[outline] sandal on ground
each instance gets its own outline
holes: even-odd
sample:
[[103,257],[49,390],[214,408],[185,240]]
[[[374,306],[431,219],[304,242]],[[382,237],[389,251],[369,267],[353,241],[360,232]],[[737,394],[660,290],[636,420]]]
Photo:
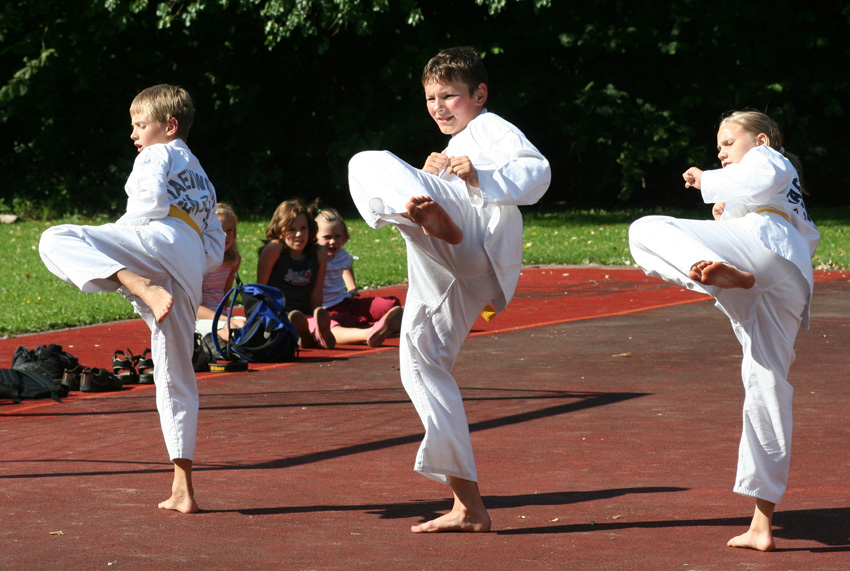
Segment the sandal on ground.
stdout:
[[140,384],[154,384],[154,377],[153,373],[154,367],[154,363],[150,356],[151,352],[150,348],[146,348],[139,357],[138,365],[139,381]]
[[122,381],[115,375],[104,369],[94,368],[86,369],[82,374],[80,380],[80,392],[104,392],[115,391],[121,389],[123,385]]
[[136,369],[136,365],[141,357],[134,355],[128,348],[126,352],[121,350],[115,350],[113,357],[113,372],[118,378],[122,380],[123,384],[135,384],[139,382],[139,375]]

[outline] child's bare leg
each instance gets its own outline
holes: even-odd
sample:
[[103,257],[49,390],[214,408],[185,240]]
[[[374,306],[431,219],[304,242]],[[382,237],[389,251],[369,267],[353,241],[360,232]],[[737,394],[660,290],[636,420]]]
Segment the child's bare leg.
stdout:
[[194,492],[192,482],[192,461],[185,459],[174,459],[174,478],[172,488],[172,494],[170,498],[158,504],[158,508],[178,511],[182,513],[196,513],[199,509],[194,497]]
[[168,291],[161,287],[152,283],[149,279],[143,277],[130,270],[125,268],[117,272],[108,279],[121,284],[125,287],[134,295],[142,300],[152,311],[158,323],[160,323],[167,317],[173,306],[173,297]]
[[409,219],[420,226],[426,235],[443,240],[453,245],[459,244],[463,239],[463,232],[440,205],[427,196],[418,196],[410,199],[406,205]]
[[772,551],[776,548],[772,532],[772,519],[775,507],[774,503],[761,499],[757,499],[755,512],[749,530],[744,534],[734,537],[728,541],[727,545],[731,547],[747,548],[762,551]]
[[411,531],[415,533],[430,532],[447,532],[451,531],[466,532],[488,532],[491,527],[491,519],[485,507],[476,482],[453,477],[449,477],[454,497],[454,504],[450,512],[433,520],[411,527]]
[[752,288],[755,284],[755,278],[751,273],[741,270],[725,262],[700,261],[692,266],[689,273],[690,278],[703,284],[724,288],[740,288],[747,289]]
[[365,344],[370,330],[366,328],[356,328],[340,326],[337,326],[330,329],[335,339],[337,344],[347,345],[358,344]]

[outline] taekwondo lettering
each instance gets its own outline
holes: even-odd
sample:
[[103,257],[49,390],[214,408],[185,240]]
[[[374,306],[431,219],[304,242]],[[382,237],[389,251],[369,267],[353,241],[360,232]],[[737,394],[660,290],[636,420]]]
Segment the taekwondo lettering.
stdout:
[[803,199],[802,188],[798,178],[794,178],[792,182],[792,186],[790,186],[786,195],[788,202],[792,204],[792,210],[806,220],[811,222],[811,219],[807,212]]
[[802,202],[802,195],[800,183],[798,178],[794,178],[792,182],[792,188],[789,188],[787,195],[788,200],[793,204],[798,204]]
[[[197,213],[204,213],[201,217],[204,221],[204,227],[200,230],[206,231],[210,215],[215,213],[215,204],[213,186],[206,177],[188,169],[181,172],[168,182],[168,195],[176,200],[173,204],[181,209],[194,218]],[[201,190],[193,196],[188,193],[192,190]]]

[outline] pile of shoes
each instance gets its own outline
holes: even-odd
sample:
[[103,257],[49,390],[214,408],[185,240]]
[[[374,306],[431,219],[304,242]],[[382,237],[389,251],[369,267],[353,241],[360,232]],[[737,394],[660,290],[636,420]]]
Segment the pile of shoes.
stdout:
[[120,390],[124,384],[122,380],[112,373],[104,369],[85,367],[79,364],[77,357],[63,350],[61,345],[54,344],[38,346],[35,350],[30,350],[23,346],[17,348],[13,357],[13,370],[26,371],[39,373],[53,380],[59,391],[61,396],[66,396],[69,391],[92,392],[103,392]]

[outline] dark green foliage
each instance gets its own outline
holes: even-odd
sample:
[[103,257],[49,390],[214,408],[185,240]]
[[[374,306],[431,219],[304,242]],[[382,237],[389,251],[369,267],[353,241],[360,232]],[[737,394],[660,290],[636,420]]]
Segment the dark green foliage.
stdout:
[[124,206],[123,184],[135,158],[129,139],[129,103],[138,90],[157,83],[180,83],[193,94],[198,112],[189,143],[215,183],[221,199],[233,202],[240,212],[268,215],[279,201],[297,195],[347,207],[347,161],[357,150],[387,148],[414,164],[422,164],[428,152],[443,149],[445,141],[426,115],[419,77],[425,61],[440,48],[471,44],[483,53],[490,77],[490,109],[517,124],[553,163],[553,185],[545,200],[574,207],[693,206],[693,194],[683,192],[680,174],[690,165],[714,168],[715,123],[722,112],[746,106],[768,111],[782,126],[787,148],[802,157],[812,204],[843,204],[844,165],[850,164],[845,107],[850,95],[845,71],[850,63],[850,2],[803,3],[779,0],[770,4],[696,0],[644,1],[447,0],[439,2],[368,0],[222,0],[161,2],[146,0],[17,0],[4,2],[0,16],[0,207],[28,215],[51,216],[68,211],[120,213]]

